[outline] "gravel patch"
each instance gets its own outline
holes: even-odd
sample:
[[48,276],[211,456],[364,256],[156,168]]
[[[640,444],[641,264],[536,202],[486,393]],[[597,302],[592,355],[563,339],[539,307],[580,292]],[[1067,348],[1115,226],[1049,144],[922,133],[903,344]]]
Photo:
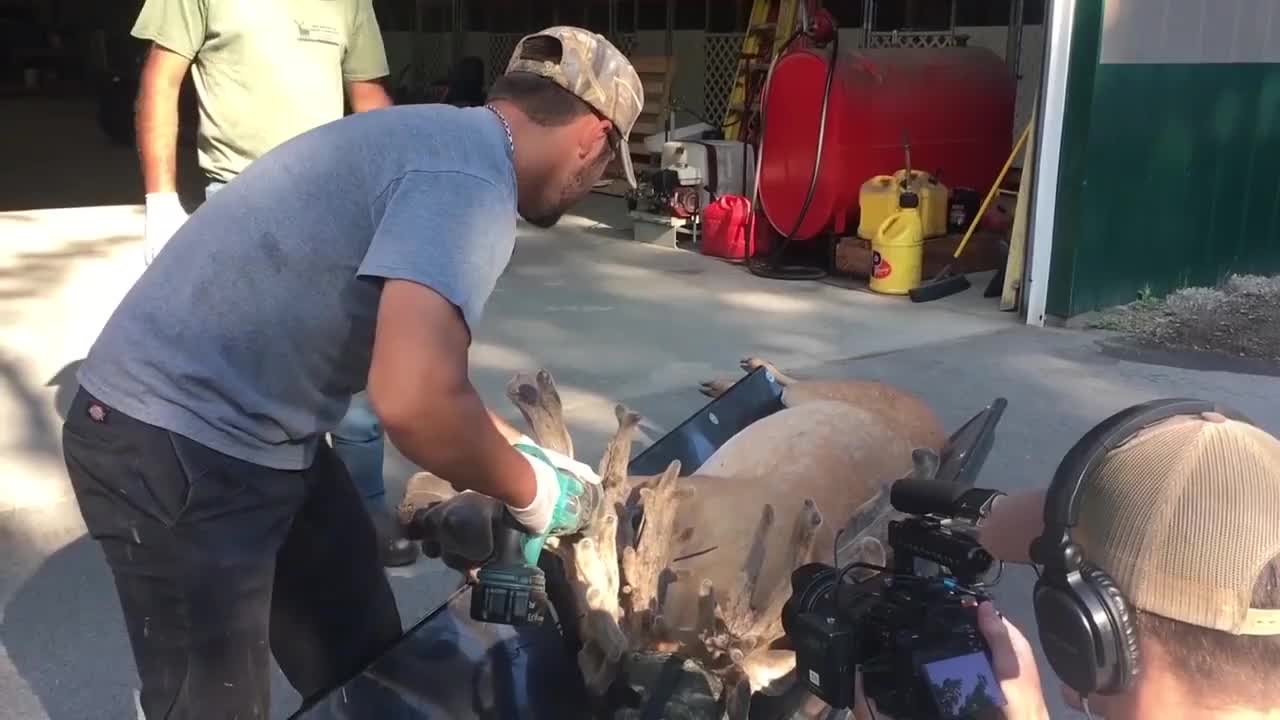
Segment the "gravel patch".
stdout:
[[1164,349],[1203,351],[1280,363],[1280,276],[1232,275],[1218,288],[1195,287],[1178,290],[1161,299],[1145,297],[1127,305],[1106,310],[1089,323],[1089,327],[1121,333],[1139,345]]

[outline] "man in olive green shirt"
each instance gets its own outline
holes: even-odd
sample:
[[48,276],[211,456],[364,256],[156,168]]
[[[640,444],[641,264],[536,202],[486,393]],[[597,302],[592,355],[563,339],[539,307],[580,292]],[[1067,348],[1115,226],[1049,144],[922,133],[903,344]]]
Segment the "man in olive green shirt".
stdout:
[[[384,45],[371,0],[146,0],[131,33],[152,43],[142,71],[135,128],[145,189],[145,261],[149,263],[187,217],[176,192],[176,150],[179,87],[189,69],[199,98],[198,161],[207,181],[206,196],[213,193],[255,160],[287,139],[344,116],[344,93],[355,113],[393,104],[379,80],[389,74]],[[382,474],[384,434],[363,392],[353,397],[349,412],[332,435],[333,443],[375,519],[385,565],[411,564],[418,554],[414,545],[403,538],[386,507]]]

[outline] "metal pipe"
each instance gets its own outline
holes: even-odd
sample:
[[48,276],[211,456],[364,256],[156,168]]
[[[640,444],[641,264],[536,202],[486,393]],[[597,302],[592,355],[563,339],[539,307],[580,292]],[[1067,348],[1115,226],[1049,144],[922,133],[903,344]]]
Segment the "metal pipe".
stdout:
[[1022,44],[1025,0],[1010,0],[1010,17],[1007,35],[1006,52],[1006,61],[1012,73],[1017,77],[1020,64],[1020,56]]
[[415,13],[411,47],[413,56],[412,65],[412,86],[415,90],[425,86],[426,82],[425,73],[425,51],[423,35],[424,29],[424,6],[427,0],[416,0],[414,7]]
[[464,53],[467,31],[467,10],[468,0],[454,0],[452,4],[451,21],[452,28],[450,54],[451,64],[456,64]]
[[666,0],[666,13],[664,44],[665,50],[665,55],[669,57],[673,55],[674,46],[673,37],[673,32],[675,9],[674,0]]
[[871,38],[875,12],[875,0],[864,0],[862,19],[864,30],[863,47],[867,48],[871,47]]

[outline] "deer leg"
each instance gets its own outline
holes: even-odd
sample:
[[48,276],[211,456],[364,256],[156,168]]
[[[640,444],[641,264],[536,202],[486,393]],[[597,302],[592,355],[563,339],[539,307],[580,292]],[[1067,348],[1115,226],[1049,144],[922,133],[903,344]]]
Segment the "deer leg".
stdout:
[[531,377],[528,373],[518,373],[508,384],[506,392],[508,399],[515,404],[531,428],[533,439],[541,446],[573,458],[573,444],[564,421],[562,404],[551,373],[543,368]]
[[734,385],[736,381],[725,379],[717,379],[706,381],[700,384],[700,392],[704,395],[713,398],[717,398],[724,394],[728,389]]
[[[738,364],[745,372],[749,373],[761,367],[765,367],[773,375],[775,382],[783,386],[794,384],[796,380],[780,371],[775,365],[768,361],[753,356],[742,359]],[[721,378],[700,383],[700,392],[709,397],[716,398],[722,395],[738,381]]]
[[776,365],[771,362],[755,356],[749,356],[741,360],[739,364],[745,373],[749,373],[762,367],[772,374],[775,381],[780,385],[784,386],[796,384],[797,380],[779,370]]

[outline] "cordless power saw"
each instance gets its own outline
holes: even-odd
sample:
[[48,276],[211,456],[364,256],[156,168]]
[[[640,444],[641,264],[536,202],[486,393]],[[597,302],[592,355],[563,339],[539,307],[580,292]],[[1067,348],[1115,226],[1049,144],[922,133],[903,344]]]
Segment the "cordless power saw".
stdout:
[[[547,601],[545,574],[537,565],[548,535],[532,535],[504,508],[494,524],[494,553],[478,571],[476,584],[471,591],[471,617],[477,621],[517,626],[539,624],[544,620]],[[602,501],[601,486],[585,482],[582,495],[564,497],[563,502],[573,504],[568,515],[577,519],[575,528],[557,528],[557,536],[571,535],[581,531],[594,520]]]

